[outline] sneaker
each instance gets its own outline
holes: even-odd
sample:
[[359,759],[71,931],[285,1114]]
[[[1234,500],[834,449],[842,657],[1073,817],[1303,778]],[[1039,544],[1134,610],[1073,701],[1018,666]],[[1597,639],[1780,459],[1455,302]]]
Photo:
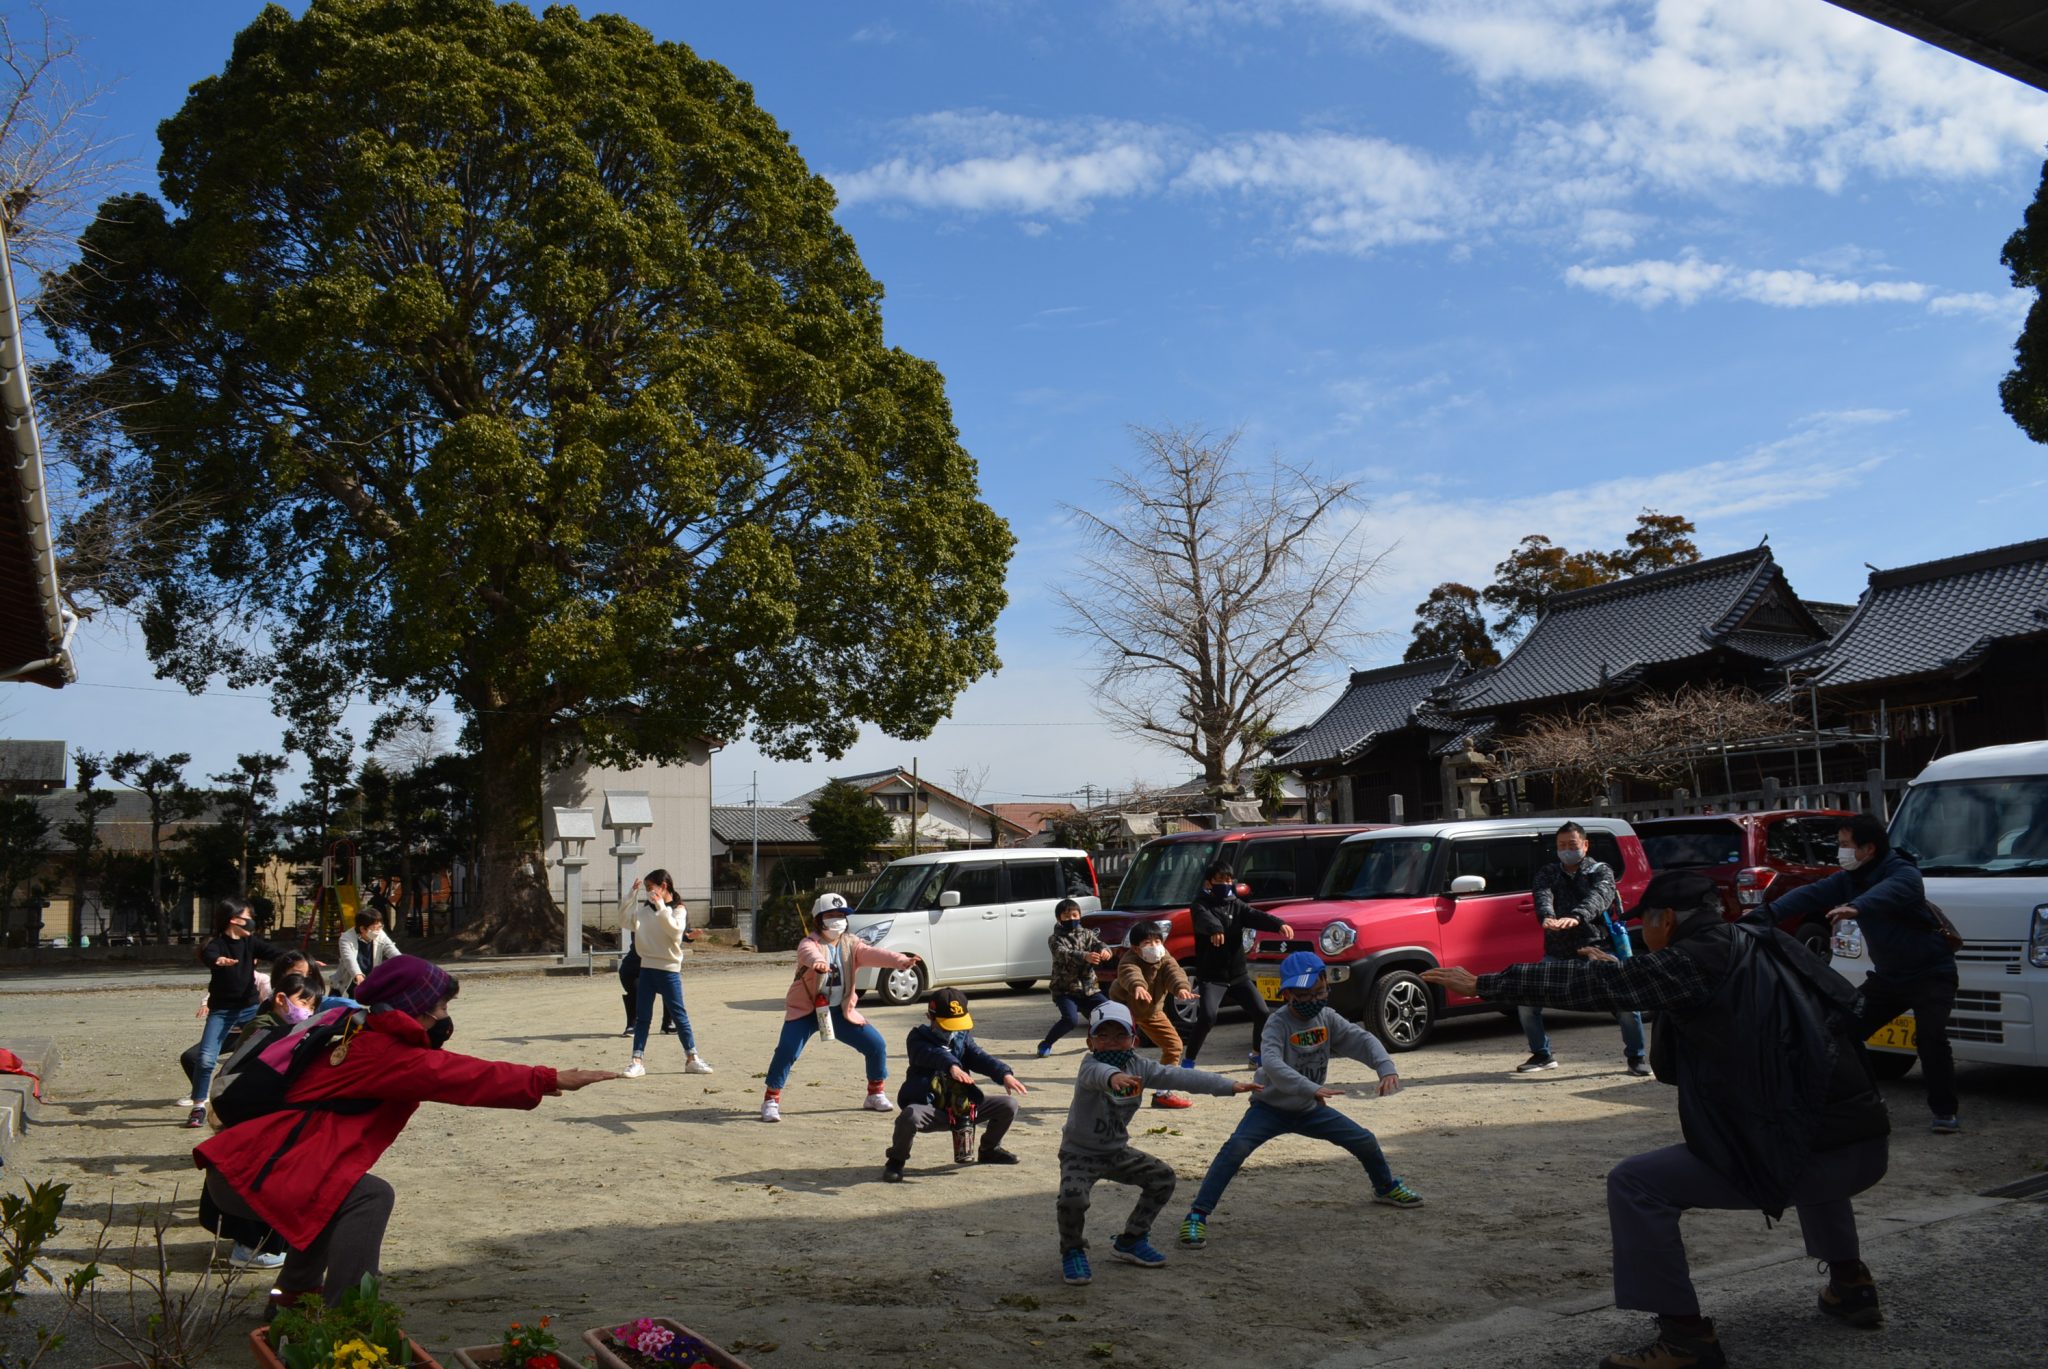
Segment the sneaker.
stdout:
[[663,1035],[676,1035],[679,1029],[673,1024],[664,1024],[659,1029],[659,1033]]
[[779,1100],[770,1098],[763,1101],[760,1112],[760,1120],[765,1123],[779,1123],[781,1119]]
[[1037,1047],[1036,1052],[1038,1058],[1048,1058],[1052,1053],[1053,1047],[1050,1045],[1042,1044]]
[[896,1109],[894,1103],[882,1092],[870,1092],[865,1097],[861,1106],[865,1110],[881,1113],[893,1113]]
[[982,1146],[979,1151],[979,1164],[1013,1165],[1021,1163],[1020,1157],[1000,1146]]
[[1395,1185],[1384,1192],[1375,1192],[1373,1199],[1374,1203],[1404,1208],[1419,1207],[1425,1203],[1422,1196],[1407,1186],[1404,1181],[1396,1180]]
[[1817,1296],[1820,1312],[1846,1325],[1868,1329],[1880,1327],[1884,1321],[1874,1280],[1866,1266],[1857,1277],[1846,1282],[1830,1279]]
[[1190,1211],[1180,1224],[1179,1231],[1179,1243],[1182,1247],[1190,1249],[1203,1249],[1206,1245],[1206,1215]]
[[202,1129],[207,1126],[206,1107],[202,1105],[195,1105],[190,1111],[185,1126],[190,1129]]
[[1650,1077],[1652,1072],[1641,1058],[1629,1058],[1626,1062],[1626,1073],[1635,1077]]
[[692,1054],[686,1060],[684,1070],[685,1074],[700,1075],[709,1075],[714,1073],[713,1067],[696,1055]]
[[886,1164],[882,1176],[884,1183],[901,1183],[904,1178],[904,1171],[901,1166],[893,1164]]
[[1723,1369],[1726,1363],[1711,1319],[1702,1318],[1698,1325],[1687,1327],[1668,1317],[1658,1316],[1657,1321],[1659,1334],[1655,1340],[1635,1350],[1610,1355],[1601,1361],[1601,1369]]
[[1936,1116],[1931,1119],[1930,1130],[1936,1134],[1957,1134],[1961,1131],[1959,1117],[1954,1115],[1947,1116]]
[[1062,1276],[1065,1283],[1071,1285],[1086,1285],[1092,1281],[1092,1272],[1085,1250],[1077,1247],[1064,1252],[1062,1256]]
[[1193,1106],[1192,1099],[1186,1095],[1178,1092],[1162,1091],[1154,1094],[1151,1105],[1156,1108],[1177,1109],[1187,1109]]
[[1112,1253],[1118,1260],[1145,1268],[1160,1268],[1167,1262],[1164,1255],[1151,1246],[1148,1238],[1144,1236],[1137,1237],[1118,1236],[1112,1244]]
[[631,1079],[643,1077],[646,1071],[643,1061],[636,1058],[623,1071],[623,1077]]
[[1192,1057],[1185,1057],[1179,1064],[1179,1068],[1190,1070],[1196,1070],[1198,1067],[1195,1061]]
[[265,1253],[238,1243],[233,1246],[229,1261],[231,1267],[238,1269],[274,1269],[283,1266],[286,1256],[282,1253]]
[[195,1106],[194,1100],[189,1097],[185,1097],[175,1101],[173,1106],[182,1109],[189,1110]]
[[1554,1069],[1558,1066],[1553,1056],[1545,1054],[1532,1054],[1527,1060],[1515,1068],[1515,1073],[1524,1074]]
[[1257,1051],[1248,1053],[1247,1060],[1250,1067],[1256,1069],[1262,1067],[1262,1053]]

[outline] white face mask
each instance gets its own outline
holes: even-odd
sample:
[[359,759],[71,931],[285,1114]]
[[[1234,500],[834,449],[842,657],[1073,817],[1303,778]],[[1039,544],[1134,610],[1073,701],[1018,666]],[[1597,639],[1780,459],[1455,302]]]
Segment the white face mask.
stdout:
[[1149,942],[1139,948],[1139,955],[1146,963],[1156,963],[1163,959],[1166,953],[1163,945],[1157,942]]
[[822,921],[821,926],[823,932],[829,938],[836,938],[845,931],[848,922],[843,918],[827,918]]
[[1862,862],[1858,856],[1856,847],[1850,846],[1838,846],[1838,865],[1845,870],[1853,870],[1859,867]]

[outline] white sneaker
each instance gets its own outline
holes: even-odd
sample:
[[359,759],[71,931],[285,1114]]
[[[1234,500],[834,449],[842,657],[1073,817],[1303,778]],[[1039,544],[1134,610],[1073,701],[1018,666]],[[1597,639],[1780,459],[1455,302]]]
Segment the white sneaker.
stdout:
[[623,1072],[623,1078],[642,1078],[646,1072],[643,1061],[639,1059],[634,1059]]
[[760,1121],[768,1123],[780,1123],[781,1115],[778,1099],[763,1099],[760,1115]]
[[230,1256],[230,1266],[239,1269],[273,1269],[281,1267],[285,1262],[285,1255],[281,1253],[263,1253],[239,1243],[234,1246]]
[[711,1066],[699,1057],[693,1054],[687,1058],[684,1070],[685,1074],[709,1075],[715,1072]]
[[188,1096],[175,1101],[174,1107],[188,1110],[195,1106],[194,1101]]
[[861,1106],[866,1110],[881,1113],[893,1113],[896,1109],[892,1101],[883,1093],[868,1093]]

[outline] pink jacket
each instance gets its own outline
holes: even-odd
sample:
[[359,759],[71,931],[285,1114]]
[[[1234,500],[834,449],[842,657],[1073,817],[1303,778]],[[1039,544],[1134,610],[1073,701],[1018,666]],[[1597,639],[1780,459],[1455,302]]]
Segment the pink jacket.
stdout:
[[[841,1013],[848,1023],[855,1026],[864,1025],[866,1020],[857,1010],[858,995],[852,980],[859,969],[870,965],[893,969],[905,968],[913,962],[911,956],[866,944],[850,932],[841,934],[838,944],[847,981]],[[824,942],[814,935],[802,939],[797,948],[798,971],[786,997],[786,1021],[797,1020],[814,1012],[817,986],[829,969],[829,955]]]

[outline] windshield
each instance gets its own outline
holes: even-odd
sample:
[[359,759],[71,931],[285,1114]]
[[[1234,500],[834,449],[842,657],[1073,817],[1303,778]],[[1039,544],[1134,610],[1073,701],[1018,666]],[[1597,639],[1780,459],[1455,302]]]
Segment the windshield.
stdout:
[[1119,887],[1114,906],[1119,909],[1179,908],[1190,905],[1201,885],[1202,877],[1216,855],[1219,843],[1170,841],[1149,844],[1139,852]]
[[1894,847],[1916,859],[1925,875],[1996,876],[2048,873],[2048,777],[2022,777],[2007,779],[1962,780],[1914,786],[1909,791],[1889,832]]
[[1341,845],[1319,896],[1326,899],[1360,899],[1414,897],[1430,893],[1429,880],[1438,843],[1434,839],[1406,838],[1349,842]]
[[884,869],[859,902],[856,912],[897,912],[933,906],[945,867],[940,864],[890,865]]
[[1740,863],[1742,856],[1742,831],[1736,823],[1724,820],[1697,823],[1641,825],[1637,830],[1649,867],[1656,871]]

